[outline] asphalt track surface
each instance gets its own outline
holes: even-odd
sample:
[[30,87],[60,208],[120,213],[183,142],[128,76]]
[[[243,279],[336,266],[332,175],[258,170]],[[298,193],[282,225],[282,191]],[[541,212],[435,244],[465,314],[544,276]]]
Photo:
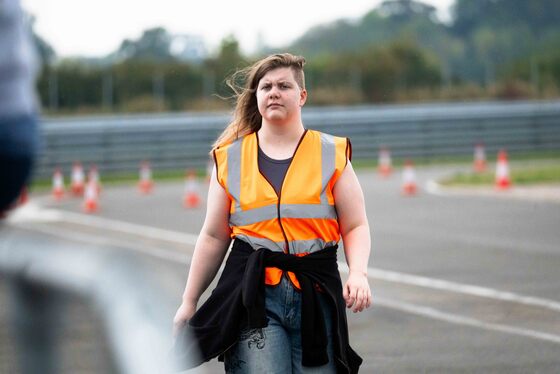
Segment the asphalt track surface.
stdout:
[[[367,212],[371,227],[373,243],[369,274],[373,295],[373,306],[361,314],[348,313],[352,346],[364,358],[363,373],[559,373],[560,366],[560,203],[480,196],[429,194],[424,187],[427,181],[450,170],[426,168],[417,170],[420,191],[416,197],[401,196],[399,173],[384,180],[371,170],[358,172],[366,200]],[[187,209],[182,207],[183,184],[179,183],[156,183],[155,191],[149,196],[141,196],[134,186],[104,187],[99,201],[100,211],[93,216],[81,213],[80,200],[69,198],[57,203],[48,196],[35,198],[37,212],[12,219],[11,225],[37,235],[89,244],[108,244],[127,251],[134,251],[159,274],[160,285],[169,296],[170,322],[181,295],[187,275],[189,257],[204,218],[205,208]],[[222,365],[215,361],[201,367],[203,372],[223,372]],[[204,200],[206,186],[201,183],[201,193]]]

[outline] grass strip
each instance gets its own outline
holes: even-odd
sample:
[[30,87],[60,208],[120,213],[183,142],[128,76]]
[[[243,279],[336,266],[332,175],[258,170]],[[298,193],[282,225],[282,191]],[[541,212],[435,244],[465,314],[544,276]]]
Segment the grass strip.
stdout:
[[[513,184],[518,185],[543,184],[560,183],[560,164],[553,164],[549,165],[537,165],[530,167],[526,165],[519,168],[510,167],[510,177]],[[450,177],[440,181],[441,184],[447,186],[475,186],[492,185],[495,180],[495,176],[494,172],[490,170],[482,173],[458,173]]]

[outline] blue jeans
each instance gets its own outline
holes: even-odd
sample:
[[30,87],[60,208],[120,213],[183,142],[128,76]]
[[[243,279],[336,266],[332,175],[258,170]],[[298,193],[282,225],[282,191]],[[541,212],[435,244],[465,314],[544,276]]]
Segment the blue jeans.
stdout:
[[262,329],[255,329],[242,331],[238,343],[225,353],[224,360],[226,373],[235,374],[245,374],[276,373],[280,374],[317,373],[337,373],[333,358],[332,316],[326,300],[326,295],[321,295],[321,309],[324,315],[327,329],[329,363],[319,367],[303,367],[301,363],[302,359],[301,328],[301,292],[295,289],[289,280],[284,275],[280,283],[276,287],[266,286],[266,311],[268,319],[268,326]]
[[12,204],[16,200],[25,184],[29,181],[35,156],[38,148],[38,140],[37,119],[32,115],[23,115],[19,117],[8,118],[0,116],[0,214]]

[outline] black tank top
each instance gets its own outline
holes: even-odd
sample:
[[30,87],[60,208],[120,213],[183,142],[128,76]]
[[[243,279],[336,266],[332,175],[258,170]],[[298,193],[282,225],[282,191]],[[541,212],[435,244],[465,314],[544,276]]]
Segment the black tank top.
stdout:
[[258,166],[260,171],[265,177],[272,185],[279,196],[281,190],[282,184],[291,161],[292,157],[287,159],[281,160],[272,159],[265,154],[259,146],[258,151]]

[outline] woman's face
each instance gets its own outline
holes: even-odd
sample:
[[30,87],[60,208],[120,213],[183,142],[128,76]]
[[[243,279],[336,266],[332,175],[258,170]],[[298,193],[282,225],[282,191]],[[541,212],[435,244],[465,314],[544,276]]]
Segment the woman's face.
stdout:
[[265,121],[275,123],[282,123],[293,119],[295,115],[299,115],[300,111],[306,100],[307,95],[306,91],[301,89],[296,82],[292,69],[288,67],[283,67],[272,70],[265,74],[258,83],[256,95],[257,98],[258,110]]

